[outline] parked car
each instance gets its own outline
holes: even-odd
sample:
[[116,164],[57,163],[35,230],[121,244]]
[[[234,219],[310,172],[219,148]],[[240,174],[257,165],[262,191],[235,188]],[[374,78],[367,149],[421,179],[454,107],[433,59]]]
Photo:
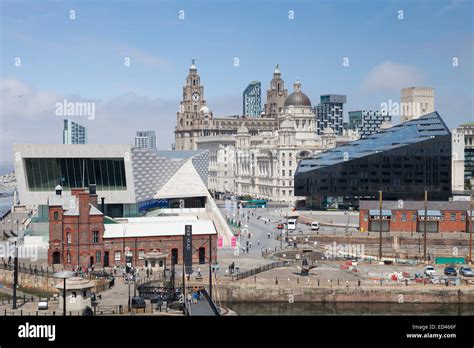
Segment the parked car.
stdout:
[[311,224],[311,230],[314,231],[318,231],[320,227],[320,226],[319,222],[315,221],[314,220]]
[[472,269],[468,267],[461,267],[459,273],[464,276],[467,277],[474,277],[474,271],[472,271]]
[[444,270],[444,274],[448,276],[457,276],[457,271],[455,267],[451,266],[447,266]]
[[277,229],[284,229],[284,225],[281,223],[280,222],[277,226]]
[[435,268],[432,266],[426,266],[424,270],[424,274],[428,276],[434,275],[436,272]]

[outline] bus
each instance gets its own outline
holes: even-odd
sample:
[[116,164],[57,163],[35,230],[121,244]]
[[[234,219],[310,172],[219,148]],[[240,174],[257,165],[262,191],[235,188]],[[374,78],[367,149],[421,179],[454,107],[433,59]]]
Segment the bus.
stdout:
[[287,223],[287,229],[290,230],[296,230],[297,223],[297,219],[295,218],[288,218]]
[[244,208],[265,208],[267,204],[267,201],[265,200],[261,200],[255,199],[253,200],[241,201],[241,206]]

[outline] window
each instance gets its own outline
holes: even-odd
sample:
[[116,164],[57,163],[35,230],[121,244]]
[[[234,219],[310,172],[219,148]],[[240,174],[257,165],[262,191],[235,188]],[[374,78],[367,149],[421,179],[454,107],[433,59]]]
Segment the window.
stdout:
[[412,222],[416,222],[417,220],[417,214],[416,213],[412,213]]
[[367,222],[368,220],[368,214],[364,214],[364,222]]
[[54,213],[54,220],[58,220],[58,213],[56,210]]
[[456,221],[457,220],[456,215],[458,214],[454,213],[451,213],[450,216],[450,221]]
[[98,250],[96,252],[96,262],[99,263],[100,263],[101,257],[101,252],[102,251]]
[[75,298],[77,297],[77,292],[73,291],[72,293],[72,297]]
[[285,170],[282,170],[282,177],[285,177]]
[[114,260],[116,261],[120,261],[121,259],[121,252],[119,251],[115,251],[114,256]]
[[139,250],[138,253],[138,258],[139,260],[143,260],[145,255],[145,250]]
[[291,178],[292,174],[292,170],[289,170],[289,175]]
[[87,291],[83,291],[83,298],[86,298],[87,296]]
[[466,221],[466,214],[465,213],[461,213],[461,221]]
[[407,222],[407,213],[405,212],[401,214],[403,215],[402,216],[401,221],[403,222]]
[[99,243],[99,232],[97,231],[93,231],[93,243]]
[[69,251],[67,253],[67,263],[71,263],[71,255]]
[[71,244],[71,233],[69,232],[67,232],[66,235],[67,244]]

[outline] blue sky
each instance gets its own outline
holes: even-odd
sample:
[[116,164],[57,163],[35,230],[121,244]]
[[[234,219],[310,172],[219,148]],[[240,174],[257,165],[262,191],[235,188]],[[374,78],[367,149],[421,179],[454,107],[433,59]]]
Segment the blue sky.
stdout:
[[[8,160],[11,142],[60,142],[62,122],[48,110],[54,110],[54,101],[60,98],[97,101],[103,108],[96,120],[76,120],[89,126],[89,142],[132,142],[135,130],[141,128],[158,129],[158,146],[167,149],[172,141],[177,109],[190,60],[194,57],[205,88],[205,98],[215,117],[241,113],[241,93],[251,80],[260,80],[265,91],[268,87],[275,64],[279,63],[287,87],[291,92],[293,83],[298,77],[302,82],[302,89],[316,105],[320,94],[331,93],[348,94],[346,110],[377,108],[382,102],[399,100],[400,88],[415,85],[435,87],[436,106],[451,128],[473,119],[473,2],[457,0],[386,1],[382,0],[257,1],[36,1],[1,0],[1,35],[2,127],[1,160]],[[131,57],[131,67],[123,67],[124,57]],[[22,67],[14,67],[15,57],[21,57]],[[453,56],[459,59],[459,67],[452,67]],[[76,20],[69,19],[69,10],[75,10]],[[343,57],[349,58],[349,67],[343,67]],[[180,9],[184,11],[185,20],[178,19]],[[24,96],[22,101],[12,99],[16,94]],[[20,128],[27,119],[30,129]],[[397,18],[399,9],[403,11],[403,20]],[[294,11],[294,19],[288,19],[289,11]],[[233,66],[236,56],[241,66]],[[43,141],[44,134],[50,134],[49,140]]]

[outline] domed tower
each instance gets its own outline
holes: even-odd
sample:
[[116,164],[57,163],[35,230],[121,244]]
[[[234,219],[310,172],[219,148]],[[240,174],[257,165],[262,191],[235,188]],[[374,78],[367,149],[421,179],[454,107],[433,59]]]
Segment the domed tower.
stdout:
[[283,109],[284,101],[288,94],[288,91],[284,87],[284,81],[281,77],[281,73],[279,69],[279,65],[277,64],[273,74],[273,78],[270,83],[270,87],[267,91],[267,100],[264,109],[264,114],[262,117],[272,118],[276,118],[282,113]]
[[308,132],[313,133],[315,130],[315,119],[314,112],[311,106],[311,102],[309,98],[301,90],[301,82],[297,80],[294,84],[294,92],[287,97],[284,102],[284,106],[283,115],[279,119],[280,126],[283,121],[290,115],[294,120],[297,133],[298,132]]

